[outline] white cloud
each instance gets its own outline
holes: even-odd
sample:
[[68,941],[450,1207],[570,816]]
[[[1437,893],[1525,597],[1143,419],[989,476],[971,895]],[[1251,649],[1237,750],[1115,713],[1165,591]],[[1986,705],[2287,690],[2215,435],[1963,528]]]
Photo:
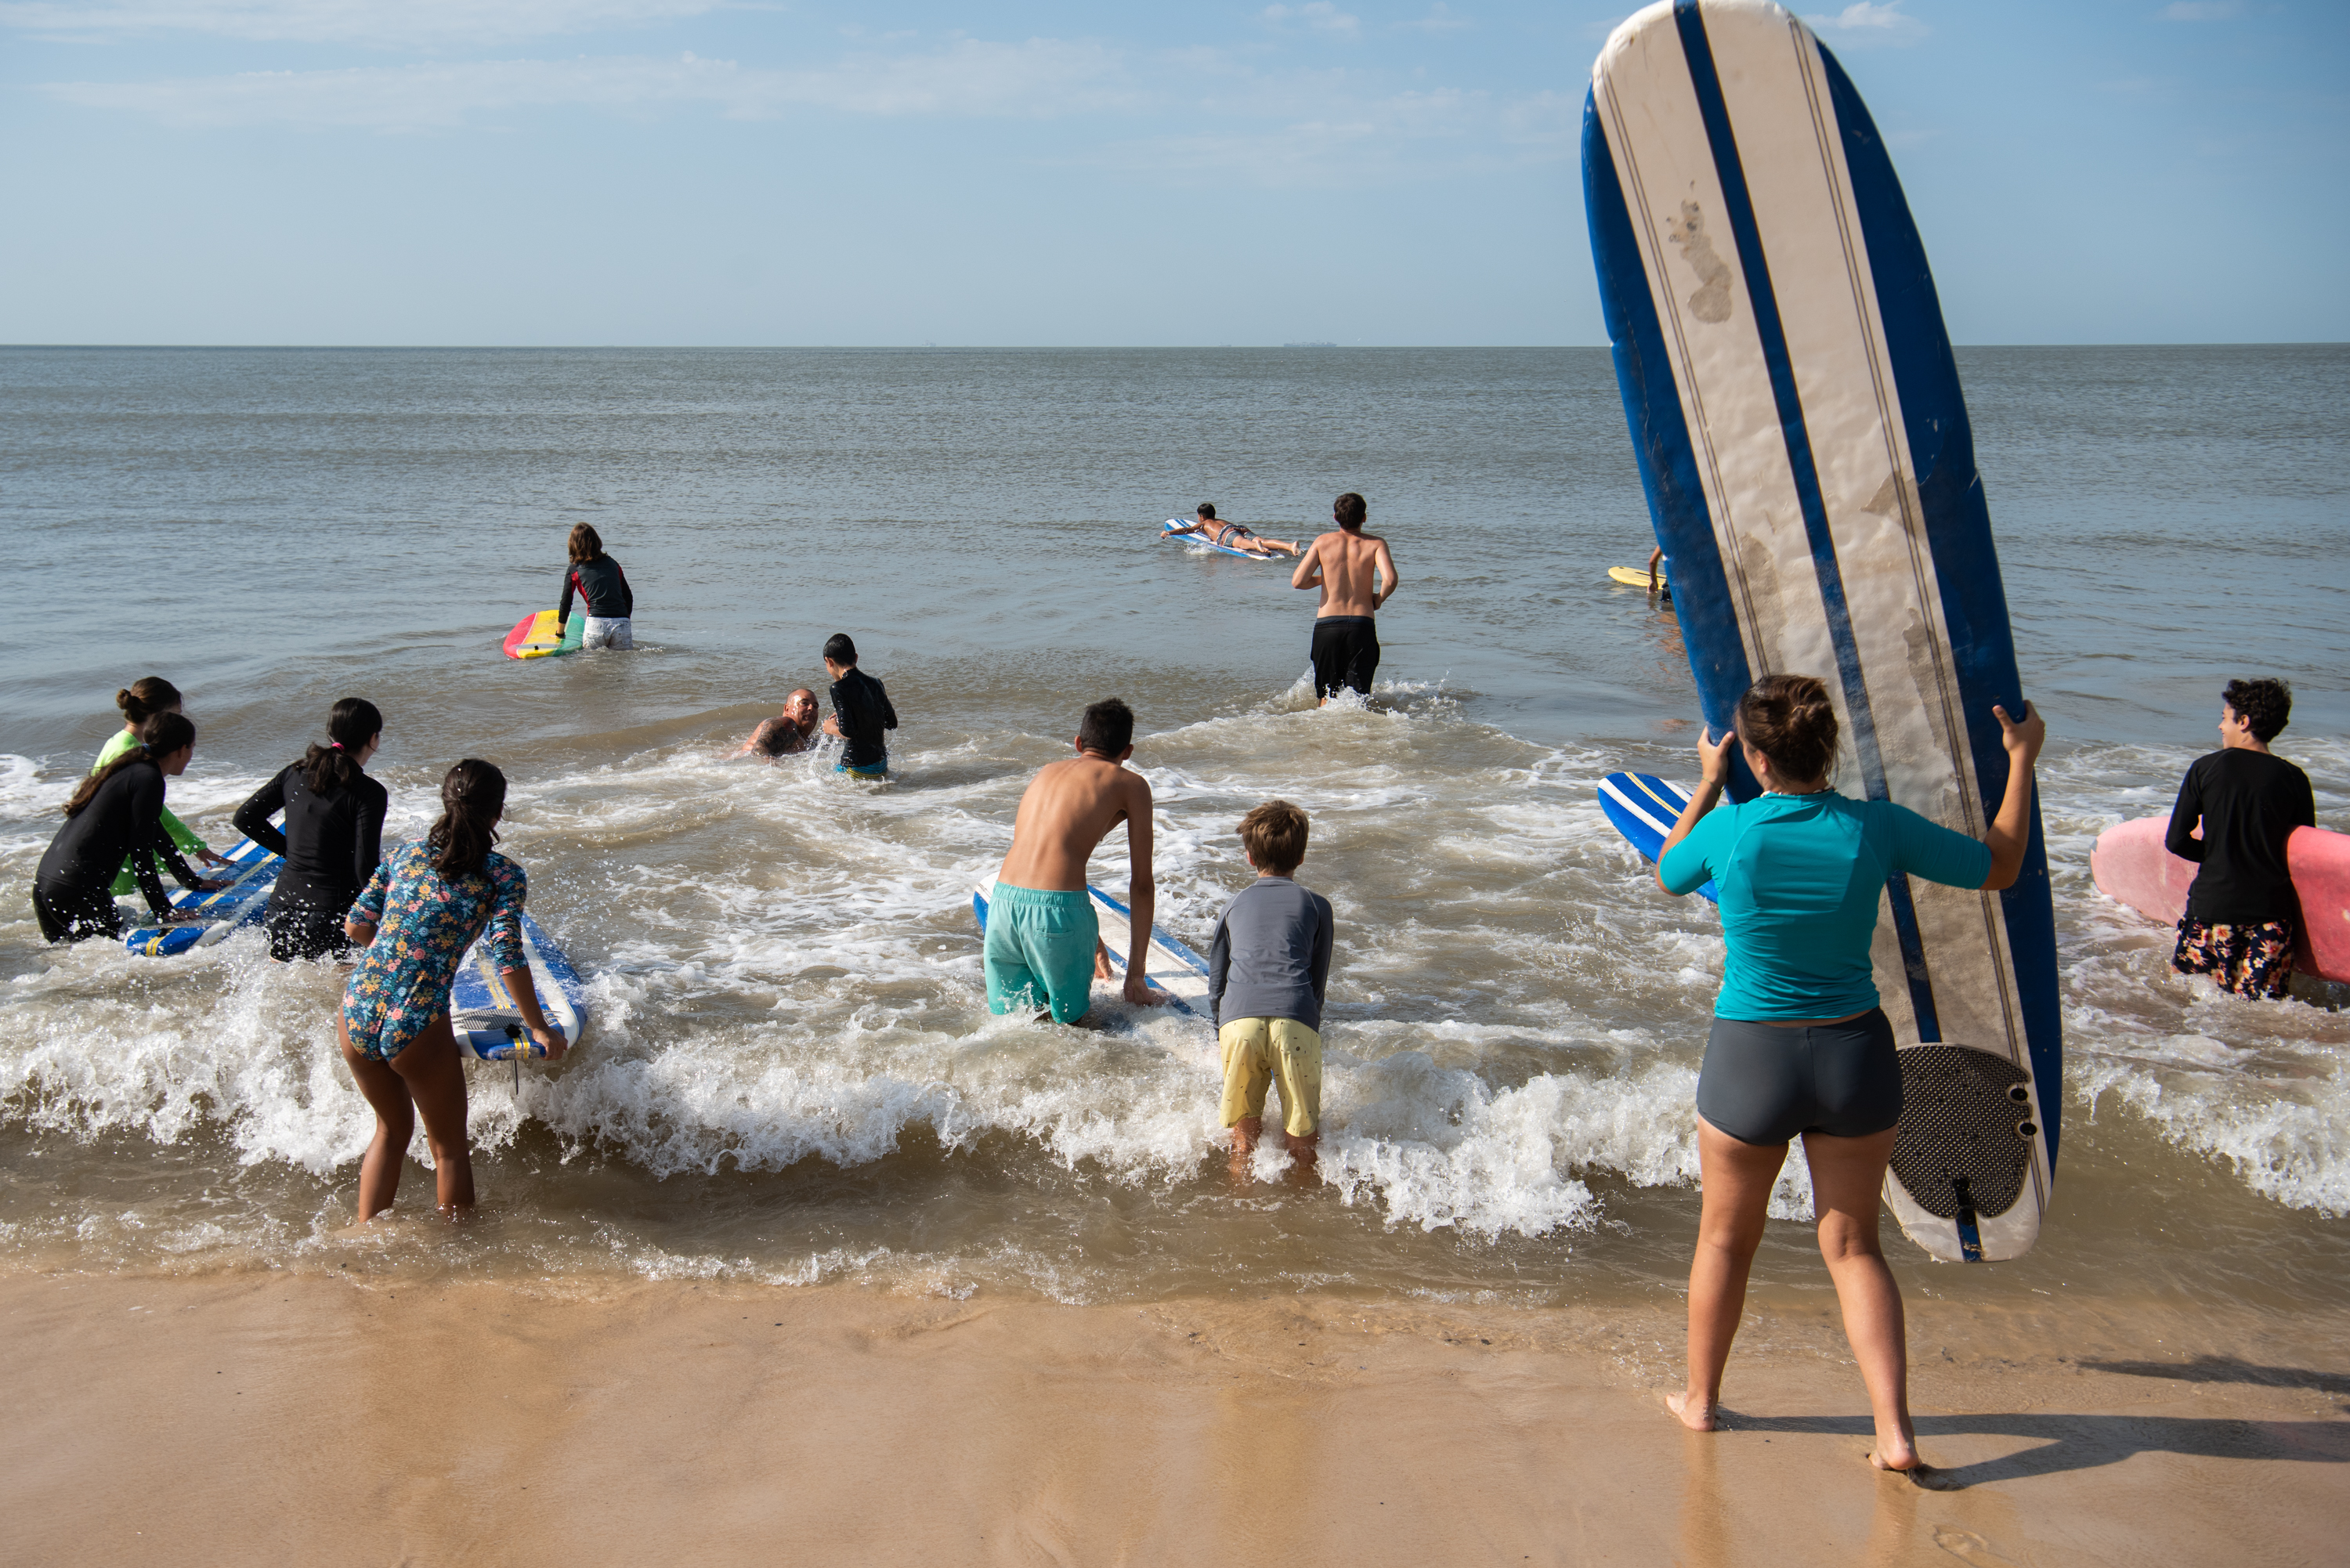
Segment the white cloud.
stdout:
[[[1204,123],[1236,128],[1112,143],[1084,161],[1149,174],[1176,182],[1235,181],[1272,187],[1357,187],[1453,176],[1571,158],[1579,134],[1580,102],[1565,95],[1547,92],[1501,102],[1483,93],[1447,89],[1353,101],[1334,94],[1314,112],[1275,127],[1257,129],[1222,116]],[[1315,83],[1295,83],[1311,94]]]
[[1294,6],[1276,3],[1260,12],[1260,19],[1269,26],[1279,28],[1298,27],[1352,37],[1358,35],[1360,18],[1340,10],[1329,0],[1312,0],[1307,4]]
[[1426,16],[1400,24],[1405,28],[1434,33],[1451,32],[1469,28],[1473,26],[1471,20],[1453,12],[1444,0],[1436,0]]
[[1097,45],[1037,39],[1013,46],[968,40],[923,55],[854,57],[817,71],[758,68],[684,55],[675,59],[621,57],[488,61],[276,72],[130,83],[57,83],[41,90],[78,106],[142,113],[179,127],[268,124],[412,130],[455,128],[484,115],[523,109],[572,107],[639,112],[665,106],[708,104],[734,118],[767,118],[799,105],[870,115],[1032,117],[1132,106],[1139,101],[1116,53]]
[[637,26],[699,16],[724,7],[729,0],[99,0],[88,5],[51,0],[0,0],[0,26],[51,37],[99,39],[180,32],[264,42],[335,43],[392,47],[486,47],[536,37]]
[[1811,16],[1804,18],[1815,33],[1832,43],[1848,46],[1914,44],[1928,36],[1931,29],[1922,21],[1898,9],[1903,0],[1886,0],[1881,5],[1871,0],[1856,0],[1835,16]]
[[2160,13],[2165,19],[2186,22],[2216,21],[2230,18],[2239,13],[2241,6],[2237,0],[2176,0]]

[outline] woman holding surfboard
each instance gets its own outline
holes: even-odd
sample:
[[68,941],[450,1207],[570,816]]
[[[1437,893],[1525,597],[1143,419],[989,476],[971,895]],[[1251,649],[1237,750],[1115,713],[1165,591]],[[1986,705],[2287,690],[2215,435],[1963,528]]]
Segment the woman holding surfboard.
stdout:
[[[99,753],[90,771],[94,775],[140,744],[141,727],[155,714],[182,712],[182,695],[172,683],[158,675],[140,679],[116,694],[117,706],[124,717],[124,726],[110,736]],[[225,858],[211,851],[204,841],[167,809],[161,812],[161,826],[178,849],[208,865],[226,865]],[[134,867],[126,862],[112,884],[112,893],[124,897],[139,889]]]
[[[233,822],[247,838],[285,858],[264,919],[273,958],[280,961],[345,955],[350,950],[343,919],[380,863],[381,827],[389,805],[386,789],[363,771],[380,746],[383,719],[375,705],[364,699],[345,698],[330,712],[328,745],[311,744],[303,758],[284,769],[238,808]],[[283,812],[283,831],[270,824],[271,815]]]
[[226,884],[201,879],[187,867],[164,824],[166,779],[182,774],[192,758],[195,726],[174,709],[151,713],[140,725],[135,741],[86,777],[63,809],[67,819],[38,865],[33,896],[37,922],[46,941],[77,942],[93,936],[119,937],[121,926],[112,886],[119,874],[130,876],[155,914],[167,924],[177,918],[154,865],[159,855],[185,888],[213,890]]
[[[1774,1185],[1794,1137],[1804,1137],[1820,1241],[1874,1409],[1878,1469],[1922,1476],[1906,1397],[1906,1342],[1902,1301],[1877,1244],[1879,1202],[1903,1108],[1902,1070],[1872,976],[1871,948],[1888,877],[1904,874],[1954,887],[2003,889],[2015,882],[2031,839],[2033,765],[2045,725],[2031,712],[2020,723],[1995,707],[2009,763],[2003,798],[1983,842],[1943,827],[1893,801],[1851,801],[1829,786],[1839,726],[1825,684],[1810,676],[1777,674],[1754,682],[1740,699],[1731,732],[1699,746],[1704,779],[1665,842],[1656,867],[1659,886],[1677,896],[1716,883],[1728,954],[1697,1094],[1702,1193],[1700,1235],[1690,1282],[1687,1388],[1668,1402],[1688,1427],[1713,1430],[1721,1383]],[[1736,743],[1765,794],[1717,813]]]

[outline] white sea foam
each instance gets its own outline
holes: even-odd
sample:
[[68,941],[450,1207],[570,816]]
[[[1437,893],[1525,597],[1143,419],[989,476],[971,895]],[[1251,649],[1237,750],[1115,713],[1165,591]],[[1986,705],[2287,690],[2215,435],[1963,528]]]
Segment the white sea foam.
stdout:
[[[617,1162],[654,1180],[827,1165],[856,1171],[898,1158],[914,1132],[958,1160],[991,1143],[1041,1158],[1083,1181],[1147,1189],[1198,1179],[1220,1149],[1216,1046],[1204,1021],[1107,1006],[1113,1028],[1098,1036],[986,1015],[969,892],[1001,856],[1028,760],[961,735],[898,754],[899,783],[879,789],[833,776],[827,757],[727,763],[709,742],[652,748],[549,777],[515,776],[504,846],[531,871],[533,909],[591,973],[592,1036],[561,1069],[481,1075],[473,1131],[494,1152],[542,1127],[573,1157]],[[1334,897],[1342,942],[1328,1012],[1322,1179],[1347,1208],[1371,1208],[1388,1228],[1491,1239],[1582,1232],[1608,1216],[1604,1181],[1650,1189],[1695,1183],[1693,1082],[1722,949],[1711,907],[1662,897],[1598,813],[1592,788],[1621,756],[1532,747],[1463,718],[1438,690],[1397,687],[1326,709],[1284,701],[1151,736],[1138,760],[1156,789],[1159,920],[1198,946],[1245,872],[1232,826],[1250,805],[1276,793],[1307,806],[1315,838],[1301,879]],[[140,967],[96,946],[47,954],[0,989],[0,1100],[12,1122],[77,1139],[130,1133],[164,1146],[216,1137],[239,1162],[345,1182],[373,1123],[341,1068],[330,1027],[340,977],[329,967],[273,965],[252,932],[179,960]],[[2098,827],[2158,799],[2189,753],[2058,759],[2043,784],[2060,908],[2074,1120],[2126,1113],[2282,1204],[2350,1212],[2350,1105],[2334,1016],[2212,998],[2164,971],[2159,937],[2088,887],[2085,852]],[[978,1262],[847,1243],[782,1258],[676,1250],[635,1235],[612,1240],[613,1256],[639,1272],[791,1281],[910,1267],[962,1290]],[[109,1247],[308,1246],[325,1220],[301,1211],[234,1227],[213,1215],[174,1221],[146,1240],[120,1215],[88,1217]],[[20,758],[0,764],[1,867],[20,888],[45,837],[26,819],[64,779]],[[173,794],[218,843],[229,812],[260,779],[221,776]],[[422,831],[432,778],[395,770],[391,839]],[[1772,1212],[1801,1220],[1810,1194],[1800,1158],[1783,1177]],[[1041,1289],[1084,1293],[1039,1253],[1018,1266]],[[1097,882],[1123,887],[1122,836],[1096,861]],[[1273,1183],[1284,1163],[1269,1139],[1254,1170]],[[24,944],[31,922],[12,910],[3,929]]]

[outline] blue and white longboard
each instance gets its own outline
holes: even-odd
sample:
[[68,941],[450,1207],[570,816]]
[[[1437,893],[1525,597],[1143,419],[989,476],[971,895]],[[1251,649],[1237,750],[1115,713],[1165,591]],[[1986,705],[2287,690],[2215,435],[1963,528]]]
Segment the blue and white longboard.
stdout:
[[[451,1023],[460,1046],[470,1055],[484,1062],[543,1058],[544,1053],[523,1026],[521,1013],[504,981],[478,941],[467,950],[452,981],[450,1002]],[[523,942],[541,1010],[547,1021],[561,1030],[568,1045],[577,1046],[590,1018],[583,981],[571,961],[526,912],[520,917]]]
[[[1881,138],[1844,69],[1798,19],[1768,0],[1668,0],[1642,10],[1613,33],[1595,66],[1583,136],[1585,189],[1596,270],[1631,433],[1708,725],[1721,733],[1744,687],[1763,672],[1813,673],[1834,693],[1846,742],[1838,774],[1856,794],[1899,802],[1951,828],[1981,838],[2007,780],[1993,703],[2023,712],[2009,618],[1959,380],[1927,260]],[[2012,1258],[2031,1248],[2050,1195],[2061,1099],[2061,1037],[2049,884],[2036,810],[2022,877],[2000,896],[1891,878],[1874,950],[1878,989],[1902,1046],[1906,1107],[1887,1195],[1906,1232],[1937,1256],[1955,1261]],[[1744,800],[1756,787],[1740,763],[1731,792]]]
[[170,895],[174,908],[203,916],[203,920],[164,926],[147,926],[130,930],[124,939],[127,950],[140,956],[172,956],[222,940],[234,930],[262,919],[283,863],[282,857],[250,840],[243,840],[227,855],[228,867],[209,867],[208,876],[213,879],[229,878],[230,886],[215,891],[176,889]]
[[[1618,773],[1603,779],[1597,792],[1604,814],[1630,845],[1653,865],[1659,857],[1663,843],[1690,801],[1689,794],[1653,775]],[[1714,881],[1709,880],[1697,891],[1710,901],[1719,902],[1719,892]]]
[[[1188,535],[1185,538],[1209,550],[1249,560],[1260,561],[1274,557],[1235,548],[1211,542],[1204,535]],[[1162,535],[1190,525],[1178,519],[1169,519],[1162,524]]]
[[[1201,956],[1154,923],[1147,953],[1146,981],[1174,998],[1170,1010],[1203,1017],[1208,1016],[1208,964]],[[1113,970],[1122,986],[1131,939],[1131,911],[1126,905],[1089,884],[1087,890],[1094,904],[1101,938]],[[983,933],[995,885],[993,877],[978,885],[972,896],[973,913]]]

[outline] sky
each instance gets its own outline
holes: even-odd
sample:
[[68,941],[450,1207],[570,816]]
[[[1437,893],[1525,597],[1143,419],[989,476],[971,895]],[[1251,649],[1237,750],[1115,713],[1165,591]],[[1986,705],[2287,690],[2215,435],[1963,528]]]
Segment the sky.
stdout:
[[[1347,0],[1171,5],[702,0],[0,0],[0,343],[506,345],[1575,345],[1604,343],[1583,213],[1577,147],[1591,58],[1630,6],[1571,0]],[[2350,340],[2350,3],[2249,0],[1835,0],[1808,19],[1852,75],[1889,140],[1958,343],[2262,342]]]

